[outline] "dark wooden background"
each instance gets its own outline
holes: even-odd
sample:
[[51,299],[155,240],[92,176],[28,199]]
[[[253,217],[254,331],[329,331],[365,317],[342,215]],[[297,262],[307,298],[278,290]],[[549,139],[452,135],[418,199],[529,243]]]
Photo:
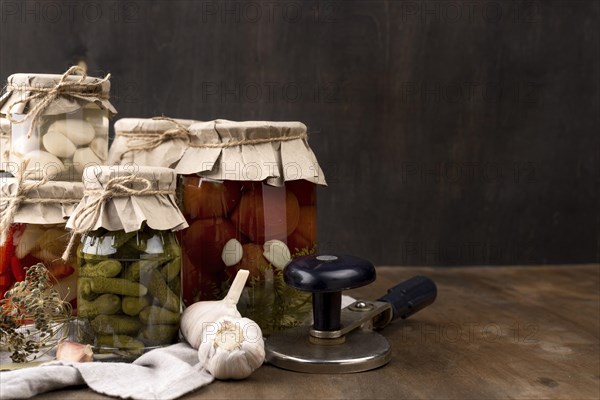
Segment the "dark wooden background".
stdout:
[[0,0],[0,80],[15,72],[62,72],[72,63],[85,60],[91,74],[113,73],[113,100],[122,117],[165,115],[206,120],[215,118],[304,121],[312,133],[310,142],[329,180],[329,187],[319,192],[319,236],[323,249],[360,255],[378,264],[417,265],[579,263],[600,262],[599,16],[600,2],[594,1],[257,1],[36,1]]

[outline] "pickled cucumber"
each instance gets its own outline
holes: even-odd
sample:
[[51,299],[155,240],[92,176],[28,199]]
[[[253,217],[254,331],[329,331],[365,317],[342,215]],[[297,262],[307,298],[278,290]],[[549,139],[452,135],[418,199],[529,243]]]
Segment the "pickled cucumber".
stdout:
[[138,318],[122,315],[107,315],[101,314],[92,320],[91,325],[95,333],[101,335],[120,334],[132,336],[135,336],[141,327],[141,323]]
[[91,301],[88,301],[81,297],[78,302],[77,312],[79,317],[90,318],[94,318],[101,314],[116,314],[121,308],[121,299],[119,296],[112,294],[104,294]]
[[122,309],[124,313],[131,316],[135,316],[139,314],[141,310],[150,305],[150,302],[147,297],[133,297],[127,296],[122,298]]
[[116,260],[105,260],[98,263],[94,264],[87,263],[81,266],[79,272],[79,276],[86,277],[102,277],[111,278],[116,276],[121,273],[122,267],[121,263]]
[[129,280],[133,282],[140,282],[140,274],[145,274],[156,268],[160,265],[159,261],[153,260],[140,260],[132,263],[126,267],[121,276],[123,278]]
[[178,256],[172,260],[168,262],[162,267],[161,272],[166,281],[169,282],[178,277],[180,272],[181,266],[181,260]]
[[96,293],[109,293],[128,296],[144,296],[147,292],[147,288],[141,284],[135,283],[125,279],[119,278],[112,278],[97,277],[93,278],[89,278],[91,290]]
[[176,338],[178,330],[178,325],[170,325],[159,324],[155,325],[151,325],[143,327],[140,332],[139,337],[143,343],[149,346],[155,346],[160,345],[165,343],[169,343],[173,342]]
[[140,321],[145,324],[155,325],[156,324],[178,324],[180,320],[180,316],[179,312],[172,312],[163,308],[156,306],[147,306],[140,312],[139,317]]
[[163,307],[171,311],[179,313],[180,309],[180,299],[169,287],[165,281],[161,273],[155,270],[149,272],[148,292],[158,300]]
[[[170,344],[176,340],[180,322],[181,250],[173,234],[153,230],[144,225],[140,231],[128,233],[121,231],[89,235],[78,250],[79,268],[78,294],[79,304],[79,317],[88,320],[96,345],[100,347],[100,351],[130,356],[139,355],[148,347]],[[113,251],[109,256],[100,256],[85,253],[83,249],[97,250],[98,244],[106,242]]]
[[144,343],[130,336],[124,335],[101,335],[96,338],[96,345],[102,348],[102,347],[117,348],[125,351],[132,355],[142,355],[144,348]]

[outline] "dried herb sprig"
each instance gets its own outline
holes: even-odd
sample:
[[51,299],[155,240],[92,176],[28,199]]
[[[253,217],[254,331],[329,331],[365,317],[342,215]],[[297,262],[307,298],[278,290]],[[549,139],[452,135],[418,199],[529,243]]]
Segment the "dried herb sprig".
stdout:
[[[59,341],[67,337],[72,308],[70,303],[64,300],[56,290],[52,288],[53,282],[51,274],[43,264],[39,263],[30,267],[26,271],[25,281],[15,283],[14,287],[5,293],[4,298],[0,300],[0,347],[12,352],[11,359],[17,363],[31,361],[45,354],[57,345]],[[42,349],[46,350],[40,353]]]

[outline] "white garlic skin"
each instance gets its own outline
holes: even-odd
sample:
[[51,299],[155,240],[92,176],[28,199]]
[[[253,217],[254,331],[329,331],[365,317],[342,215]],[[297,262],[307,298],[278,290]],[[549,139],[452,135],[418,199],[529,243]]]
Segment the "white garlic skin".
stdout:
[[263,256],[275,267],[281,271],[291,260],[291,254],[287,245],[283,242],[279,240],[270,240],[264,243],[263,250],[264,248]]
[[93,351],[91,346],[82,344],[75,342],[65,341],[58,344],[57,349],[56,355],[56,359],[60,361],[75,362],[89,362],[93,360]]
[[223,317],[242,318],[236,306],[243,291],[246,282],[250,271],[241,269],[237,273],[227,294],[224,299],[215,301],[201,301],[193,304],[186,308],[182,314],[180,324],[180,330],[183,336],[193,348],[198,349],[202,341],[205,327],[217,321]]
[[205,327],[213,323],[222,317],[242,318],[236,307],[225,307],[222,300],[217,301],[203,301],[195,303],[186,308],[182,314],[180,324],[180,330],[183,336],[193,348],[198,349],[201,344],[203,332]]
[[236,318],[226,317],[205,327],[198,353],[200,364],[217,379],[244,379],[250,375],[263,364],[265,358],[264,341],[260,327],[253,321],[247,318]]

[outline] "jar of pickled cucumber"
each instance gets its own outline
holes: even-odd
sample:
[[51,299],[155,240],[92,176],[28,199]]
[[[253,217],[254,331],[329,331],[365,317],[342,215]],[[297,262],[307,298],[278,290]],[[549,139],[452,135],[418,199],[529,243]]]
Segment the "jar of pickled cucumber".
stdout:
[[68,221],[67,226],[81,235],[77,251],[79,277],[77,294],[78,304],[77,316],[80,323],[88,328],[81,330],[88,335],[79,339],[93,345],[98,359],[132,360],[147,350],[177,342],[180,318],[181,252],[174,231],[188,227],[175,202],[176,175],[173,170],[166,168],[138,167],[130,169],[103,166],[86,168],[85,191],[83,200]]
[[110,82],[109,75],[103,78],[88,77],[80,67],[71,67],[64,75],[40,74],[13,74],[8,79],[5,95],[0,100],[0,114],[11,122],[11,142],[10,161],[17,164],[27,163],[26,170],[30,176],[48,176],[52,179],[70,181],[80,181],[84,167],[105,164],[108,151],[108,120],[116,111],[109,101]]
[[3,177],[0,183],[0,224],[2,228],[2,237],[0,245],[0,298],[16,282],[24,280],[26,269],[40,262],[47,267],[62,298],[71,302],[74,310],[77,306],[76,301],[77,265],[74,255],[65,261],[60,258],[68,243],[70,235],[65,226],[66,219],[76,207],[83,195],[83,184],[76,182],[37,182]]

